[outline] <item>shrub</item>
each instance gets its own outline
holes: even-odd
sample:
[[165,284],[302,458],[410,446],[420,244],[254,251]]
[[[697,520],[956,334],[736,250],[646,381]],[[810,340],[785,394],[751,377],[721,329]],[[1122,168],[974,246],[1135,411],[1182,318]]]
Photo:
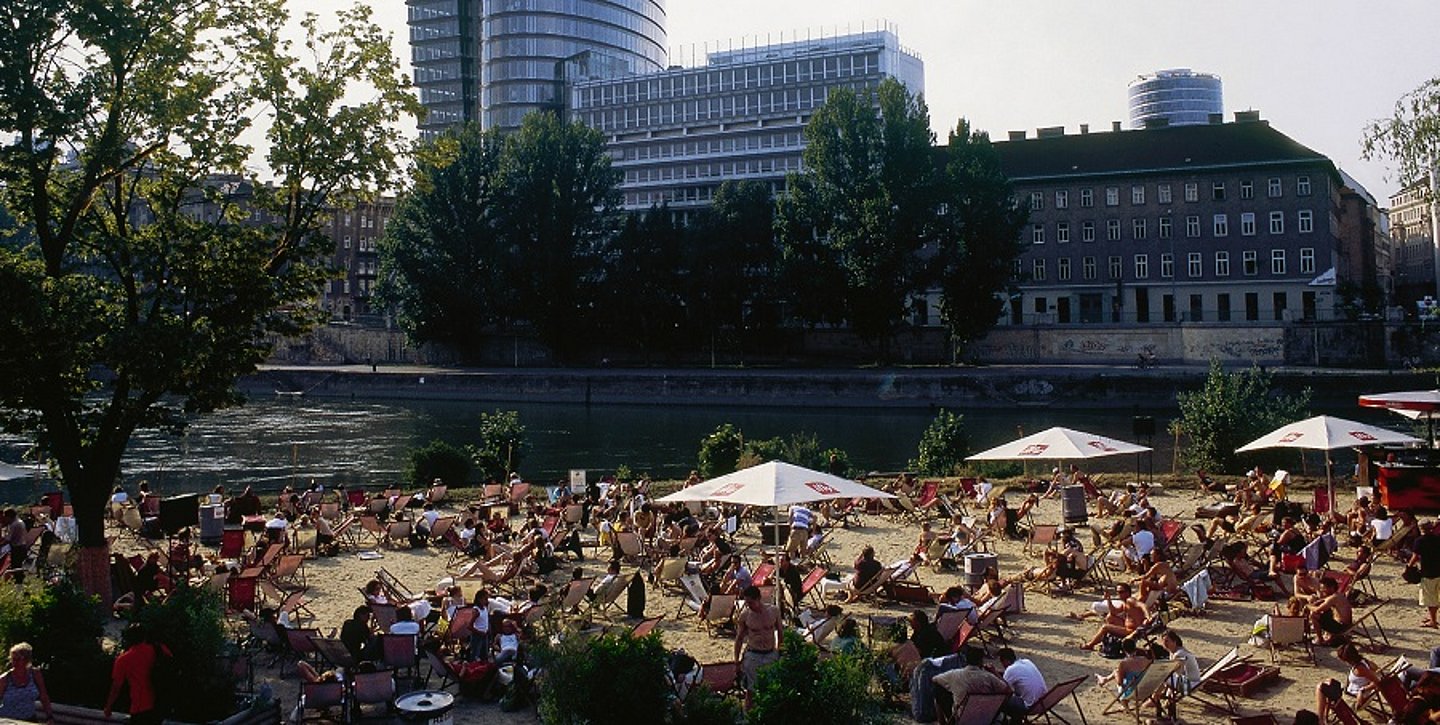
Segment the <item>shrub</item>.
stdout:
[[102,648],[103,620],[97,600],[66,579],[46,585],[31,578],[20,587],[0,586],[0,651],[8,651],[9,647],[21,641],[29,642],[35,649],[36,664],[45,668],[46,684],[52,699],[69,704],[97,707],[102,705],[108,689],[111,658]]
[[571,636],[554,645],[543,645],[536,654],[545,674],[541,689],[539,713],[545,725],[630,725],[634,723],[663,723],[666,719],[671,689],[666,676],[666,653],[658,634],[636,639],[624,632],[617,634],[607,634],[585,641],[581,637]]
[[739,720],[740,708],[733,700],[716,695],[706,688],[700,687],[689,690],[680,710],[674,713],[672,722],[676,725],[735,725]]
[[1181,417],[1172,424],[1172,433],[1177,425],[1190,441],[1180,455],[1188,467],[1216,471],[1232,471],[1238,468],[1239,458],[1235,452],[1236,448],[1280,426],[1306,417],[1310,396],[1308,389],[1295,396],[1282,395],[1272,387],[1270,374],[1255,367],[1237,373],[1227,373],[1218,362],[1212,362],[1204,386],[1198,391],[1180,393],[1177,397]]
[[162,601],[148,604],[135,611],[133,619],[171,650],[175,680],[184,684],[172,691],[169,718],[189,722],[206,722],[225,718],[235,710],[234,684],[219,658],[226,653],[227,643],[223,601],[218,593],[198,587],[181,587]]
[[698,457],[698,473],[706,479],[730,473],[736,471],[743,446],[743,438],[739,430],[729,423],[725,423],[716,428],[716,430],[701,441]]
[[493,414],[482,413],[480,417],[478,442],[473,448],[472,453],[476,465],[481,471],[482,477],[502,481],[506,480],[509,473],[518,467],[528,446],[525,427],[520,423],[518,411],[502,411],[497,409]]
[[958,467],[957,474],[964,476],[984,477],[992,479],[1003,479],[1021,477],[1024,473],[1024,465],[1017,461],[976,461],[966,463]]
[[455,487],[462,486],[468,481],[472,466],[471,457],[461,448],[437,439],[423,447],[411,450],[408,471],[408,476],[412,486],[421,488],[429,486],[434,479],[439,479],[449,486]]
[[760,672],[748,721],[752,725],[786,725],[803,722],[813,725],[848,725],[852,723],[877,723],[884,721],[883,700],[873,686],[873,671],[866,656],[838,655],[822,660],[817,647],[806,643],[795,633],[787,631],[780,659]]
[[910,467],[922,474],[944,476],[954,475],[958,468],[965,463],[964,459],[970,450],[970,443],[964,425],[963,416],[941,409],[922,435],[918,447],[918,457],[910,462]]

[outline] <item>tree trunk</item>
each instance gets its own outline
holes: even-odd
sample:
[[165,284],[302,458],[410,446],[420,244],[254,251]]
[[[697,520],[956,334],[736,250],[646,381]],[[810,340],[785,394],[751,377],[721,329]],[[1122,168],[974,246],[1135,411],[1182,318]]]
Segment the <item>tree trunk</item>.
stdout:
[[109,549],[105,534],[105,521],[110,484],[114,479],[114,475],[98,476],[87,472],[80,479],[67,481],[77,526],[79,541],[78,575],[81,586],[88,593],[99,597],[102,603],[107,609],[113,601],[109,565]]

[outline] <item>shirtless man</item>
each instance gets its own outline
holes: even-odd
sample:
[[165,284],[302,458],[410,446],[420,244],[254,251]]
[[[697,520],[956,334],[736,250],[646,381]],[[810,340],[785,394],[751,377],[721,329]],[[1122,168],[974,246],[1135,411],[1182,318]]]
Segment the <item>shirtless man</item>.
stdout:
[[775,606],[763,602],[759,588],[752,585],[745,588],[742,594],[744,605],[736,620],[736,634],[734,648],[734,659],[740,665],[746,710],[750,706],[752,693],[757,683],[758,671],[764,666],[778,661],[780,646],[783,640],[783,625],[781,615]]
[[1169,562],[1162,559],[1157,561],[1155,555],[1151,552],[1142,558],[1140,565],[1142,575],[1133,581],[1138,587],[1140,601],[1148,603],[1151,592],[1157,592],[1169,598],[1173,598],[1180,593],[1180,583]]
[[1083,645],[1081,649],[1092,650],[1109,634],[1124,638],[1128,637],[1143,625],[1149,618],[1148,610],[1142,602],[1133,598],[1130,586],[1121,583],[1117,588],[1115,597],[1108,598],[1103,601],[1107,611],[1105,615],[1106,620],[1097,631],[1090,641]]
[[1321,581],[1321,593],[1318,599],[1307,606],[1306,610],[1309,617],[1312,631],[1322,634],[1317,644],[1329,646],[1336,644],[1337,636],[1350,627],[1353,621],[1353,609],[1348,597],[1339,592],[1339,583],[1334,579],[1327,578]]

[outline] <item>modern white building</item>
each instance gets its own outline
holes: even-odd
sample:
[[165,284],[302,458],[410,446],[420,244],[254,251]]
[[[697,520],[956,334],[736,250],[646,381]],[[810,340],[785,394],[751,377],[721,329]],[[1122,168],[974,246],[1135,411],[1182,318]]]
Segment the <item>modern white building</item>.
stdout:
[[1222,83],[1218,76],[1182,68],[1163,70],[1140,76],[1129,84],[1128,93],[1130,128],[1139,129],[1164,125],[1194,125],[1207,124],[1223,113]]

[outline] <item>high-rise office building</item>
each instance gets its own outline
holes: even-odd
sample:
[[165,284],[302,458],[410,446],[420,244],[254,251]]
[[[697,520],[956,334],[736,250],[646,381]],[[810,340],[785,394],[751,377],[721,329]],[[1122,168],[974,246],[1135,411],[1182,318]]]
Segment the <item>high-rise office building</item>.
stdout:
[[414,82],[419,91],[425,114],[418,125],[423,137],[429,138],[453,126],[480,120],[480,54],[481,0],[406,0]]
[[1195,125],[1211,123],[1214,117],[1223,113],[1221,78],[1212,74],[1195,72],[1189,69],[1169,69],[1141,76],[1129,84],[1128,92],[1130,127],[1136,129],[1166,125]]

